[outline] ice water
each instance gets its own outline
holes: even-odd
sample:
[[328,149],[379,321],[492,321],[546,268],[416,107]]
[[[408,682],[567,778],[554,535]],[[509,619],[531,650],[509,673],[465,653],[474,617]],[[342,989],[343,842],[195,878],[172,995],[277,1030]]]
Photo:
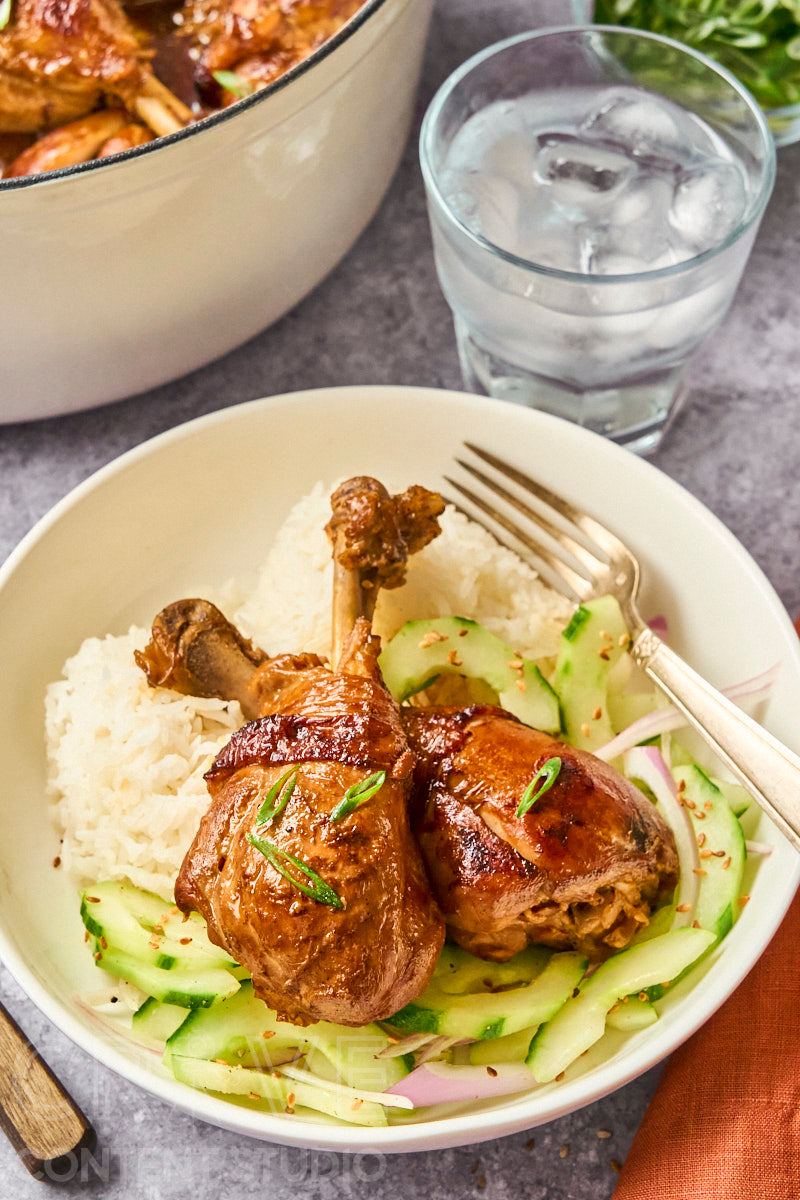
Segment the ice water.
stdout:
[[729,143],[700,117],[672,101],[635,86],[557,88],[488,104],[467,119],[450,142],[439,179],[444,202],[471,236],[460,242],[433,221],[439,277],[455,314],[462,366],[472,388],[544,408],[644,448],[652,432],[660,429],[677,386],[682,365],[725,314],[750,247],[745,237],[721,254],[710,254],[738,230],[752,200],[749,174]]

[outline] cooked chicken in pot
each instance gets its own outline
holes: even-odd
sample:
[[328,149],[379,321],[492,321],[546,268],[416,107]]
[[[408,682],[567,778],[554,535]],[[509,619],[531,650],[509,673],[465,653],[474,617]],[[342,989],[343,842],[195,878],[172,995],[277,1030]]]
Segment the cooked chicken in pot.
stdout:
[[[0,168],[6,176],[31,175],[119,153],[170,133],[271,83],[314,51],[355,13],[364,0],[189,0],[184,6],[166,1],[121,4],[118,0],[11,0],[6,23],[0,30]],[[20,147],[10,136],[27,135],[29,145]]]

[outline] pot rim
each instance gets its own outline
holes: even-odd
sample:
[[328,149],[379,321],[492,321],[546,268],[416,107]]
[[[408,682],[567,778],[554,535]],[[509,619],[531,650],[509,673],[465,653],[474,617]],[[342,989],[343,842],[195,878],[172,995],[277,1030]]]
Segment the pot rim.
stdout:
[[365,0],[361,8],[335,33],[307,57],[266,86],[222,109],[173,133],[155,138],[150,142],[101,159],[96,159],[46,172],[14,178],[0,179],[0,192],[36,187],[69,177],[81,175],[162,150],[219,125],[264,102],[302,76],[351,38],[388,0]]

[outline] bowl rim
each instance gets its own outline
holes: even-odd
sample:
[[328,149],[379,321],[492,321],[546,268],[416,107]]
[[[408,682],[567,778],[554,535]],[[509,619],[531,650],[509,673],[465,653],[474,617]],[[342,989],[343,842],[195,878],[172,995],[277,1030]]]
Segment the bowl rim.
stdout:
[[[504,1107],[443,1117],[433,1121],[377,1128],[290,1123],[271,1113],[242,1108],[190,1088],[124,1053],[125,1035],[98,1020],[94,1031],[78,1016],[72,997],[60,998],[41,983],[0,923],[0,960],[39,1010],[81,1049],[151,1095],[216,1126],[279,1144],[337,1152],[401,1153],[463,1145],[509,1135],[553,1120],[598,1100],[643,1074],[683,1043],[725,1002],[762,954],[783,919],[800,881],[799,855],[782,878],[773,880],[772,897],[777,900],[755,937],[743,938],[734,964],[706,976],[705,1004],[684,1010],[678,1038],[674,1029],[651,1028],[646,1043],[629,1051],[622,1062],[612,1060],[599,1064],[592,1073],[593,1083],[587,1089],[585,1076],[563,1082],[556,1093],[549,1093],[546,1115],[534,1113],[536,1090],[500,1098]],[[396,405],[402,394],[410,394],[422,402],[447,406],[464,417],[493,408],[500,414],[516,408],[502,401],[450,390],[402,385],[349,385],[311,389],[253,400],[199,416],[142,442],[98,469],[59,500],[30,530],[0,568],[0,596],[19,566],[42,538],[88,495],[154,452],[228,421],[246,420],[249,413],[292,405],[295,410],[321,403],[346,404],[349,397],[366,395],[372,405]],[[699,524],[728,547],[735,558],[746,567],[779,625],[790,634],[788,659],[800,673],[800,644],[789,616],[767,577],[739,540],[699,499],[648,461],[590,431],[538,410],[521,410],[543,433],[570,430],[569,436],[600,451],[637,479],[661,476],[666,489],[692,512]]]
[[[427,194],[448,228],[452,228],[471,245],[524,271],[568,283],[603,287],[631,283],[647,282],[675,277],[700,267],[721,255],[744,237],[752,227],[757,228],[773,190],[777,168],[776,145],[764,112],[747,88],[731,71],[695,48],[672,38],[634,27],[599,24],[544,27],[514,35],[490,45],[467,59],[446,78],[433,97],[423,118],[419,138],[419,159]],[[723,241],[680,262],[633,273],[594,274],[547,266],[503,248],[467,224],[448,202],[440,185],[440,175],[433,163],[433,142],[437,126],[447,101],[461,82],[486,61],[516,46],[553,37],[590,38],[608,34],[659,43],[695,60],[720,77],[738,94],[750,111],[761,136],[764,149],[759,190],[733,230]]]
[[241,113],[264,102],[302,76],[348,41],[374,14],[383,7],[387,0],[364,0],[361,6],[345,24],[304,59],[264,87],[205,117],[170,134],[157,137],[147,143],[101,159],[95,159],[51,171],[15,178],[0,179],[0,192],[30,188],[67,178],[86,174],[166,149],[236,117]]

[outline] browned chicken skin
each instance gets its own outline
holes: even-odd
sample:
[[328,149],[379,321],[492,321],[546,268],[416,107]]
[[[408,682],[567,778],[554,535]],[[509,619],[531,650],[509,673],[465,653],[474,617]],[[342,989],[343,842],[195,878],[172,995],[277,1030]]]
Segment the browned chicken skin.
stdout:
[[[153,686],[166,685],[184,692],[238,699],[248,713],[260,715],[236,733],[205,775],[212,801],[183,863],[175,887],[176,902],[185,912],[195,908],[206,919],[210,938],[251,971],[255,992],[285,1019],[301,1024],[324,1019],[353,1026],[388,1017],[425,990],[441,950],[445,932],[410,828],[409,803],[413,765],[397,707],[384,687],[377,661],[380,646],[366,617],[355,615],[368,591],[354,590],[347,604],[336,603],[339,641],[344,623],[352,627],[335,674],[315,655],[283,655],[270,659],[244,639],[214,606],[199,600],[176,601],[157,616],[149,645],[135,658]],[[357,486],[333,494],[330,535],[335,548],[343,525],[385,551],[385,541],[370,539],[370,521],[394,530],[393,576],[402,581],[402,563],[438,531],[424,488],[394,499],[374,480],[359,480]],[[380,772],[385,776],[380,787],[368,800],[340,817],[332,816],[349,789]],[[274,819],[258,815],[271,790],[288,772],[295,768],[292,796]],[[334,891],[310,896],[304,889],[321,883]]]
[[123,102],[131,101],[142,87],[147,57],[117,0],[14,0],[10,24],[0,34],[0,131],[37,133],[70,122],[92,111],[103,94],[110,94]]
[[[628,780],[600,760],[521,723],[502,709],[479,705],[469,708],[402,709],[404,725],[416,760],[413,824],[434,892],[453,938],[478,956],[504,961],[532,943],[580,950],[596,961],[623,947],[648,920],[651,909],[669,898],[678,879],[678,863],[672,833],[655,808]],[[540,767],[553,756],[562,760],[556,781],[521,818],[516,815],[521,796]]]
[[[210,938],[251,970],[255,992],[284,1018],[302,1024],[322,1019],[355,1026],[387,1017],[417,996],[428,982],[444,941],[444,927],[433,900],[409,826],[408,805],[412,763],[396,708],[382,684],[377,666],[377,648],[366,620],[358,622],[339,674],[317,664],[289,677],[265,708],[268,714],[242,728],[219,755],[206,777],[212,802],[181,868],[175,887],[176,903],[185,911],[196,908],[207,921]],[[247,839],[269,788],[294,764],[300,765],[291,799],[278,820],[257,832],[281,851],[299,858],[335,890],[341,909],[308,897],[282,875]],[[386,782],[370,800],[337,822],[330,815],[348,789],[378,770],[386,771]]]
[[222,70],[234,72],[238,79],[255,89],[265,86],[303,60],[338,30],[361,6],[364,0],[188,0],[182,12],[182,29],[185,35],[198,39],[203,47],[195,72],[196,85],[202,98],[209,104],[230,103],[238,98],[234,91],[223,92],[213,73]]

